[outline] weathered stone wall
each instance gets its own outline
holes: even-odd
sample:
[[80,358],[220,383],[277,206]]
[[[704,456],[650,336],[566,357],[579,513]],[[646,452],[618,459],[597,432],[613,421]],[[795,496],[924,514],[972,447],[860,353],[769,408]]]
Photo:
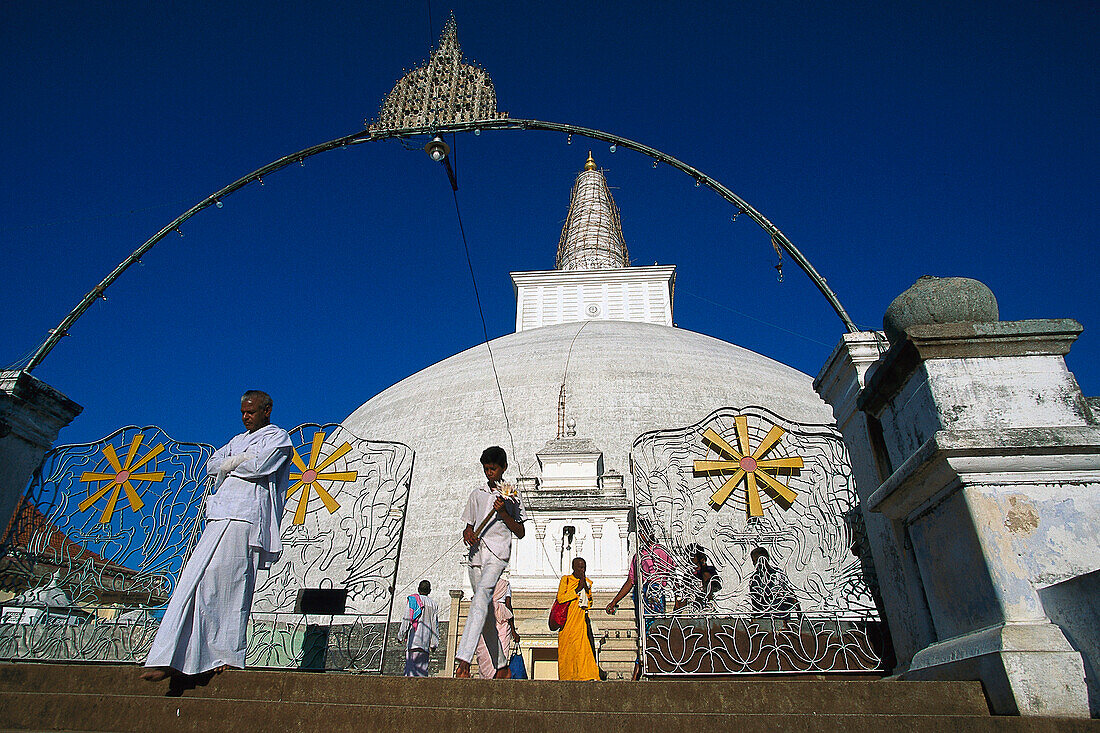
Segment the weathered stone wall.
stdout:
[[880,416],[892,465],[899,466],[939,429],[994,429],[1002,427],[1025,426],[1086,425],[1087,421],[1076,380],[1066,367],[1062,356],[1008,356],[992,358],[933,359],[922,362],[905,385],[883,410]]
[[[861,486],[864,513],[887,520],[871,538],[879,543],[876,562],[892,632],[899,643],[899,673],[911,679],[981,679],[996,713],[1084,717],[1090,708],[1084,670],[1096,668],[1096,632],[1089,627],[1065,629],[1051,618],[1091,612],[1095,582],[1079,581],[1100,569],[1100,545],[1095,540],[1100,520],[1100,438],[1091,408],[1063,360],[1082,327],[1073,320],[997,322],[983,316],[972,322],[944,323],[934,302],[923,320],[911,321],[895,331],[889,350],[876,359],[869,347],[873,334],[848,334],[814,384],[831,405],[852,455],[865,463],[856,476],[879,485],[869,493]],[[899,601],[919,596],[926,602],[899,609]],[[910,642],[917,642],[911,659],[906,659]]]
[[32,475],[64,426],[84,409],[64,395],[24,371],[7,370],[0,372],[0,533],[7,526]]
[[1073,648],[1080,651],[1084,662],[1089,699],[1090,715],[1095,718],[1100,717],[1100,626],[1097,622],[1100,617],[1100,569],[1053,584],[1041,589],[1039,593],[1046,614],[1052,621],[1060,626]]
[[[868,370],[889,347],[882,333],[862,332],[845,334],[814,382],[815,389],[832,405],[837,424],[849,452],[856,489],[862,507],[891,471],[869,437],[882,433],[875,420],[857,408],[856,403],[865,382]],[[915,653],[936,639],[920,580],[919,570],[912,554],[903,550],[908,543],[901,523],[893,521],[881,514],[863,511],[868,540],[877,576],[884,617],[888,624],[895,660],[891,671],[904,673]]]

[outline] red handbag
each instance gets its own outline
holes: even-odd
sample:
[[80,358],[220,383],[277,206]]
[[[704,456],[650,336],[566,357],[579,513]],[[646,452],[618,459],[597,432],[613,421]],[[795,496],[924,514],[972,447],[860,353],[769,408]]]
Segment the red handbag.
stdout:
[[548,624],[550,631],[560,631],[564,626],[566,622],[568,613],[569,602],[562,603],[555,601],[550,610]]

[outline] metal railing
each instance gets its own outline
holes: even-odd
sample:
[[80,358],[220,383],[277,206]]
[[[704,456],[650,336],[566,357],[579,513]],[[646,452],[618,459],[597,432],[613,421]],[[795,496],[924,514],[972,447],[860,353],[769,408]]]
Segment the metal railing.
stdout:
[[[129,426],[93,443],[60,446],[50,451],[28,487],[0,545],[0,589],[14,595],[0,610],[0,659],[141,662],[145,658],[175,582],[201,531],[203,503],[212,484],[204,470],[213,446],[174,441],[158,428]],[[259,576],[250,619],[247,658],[249,665],[381,672],[413,465],[413,451],[400,443],[362,440],[339,425],[304,424],[290,431],[293,453],[282,535],[285,550],[277,564]],[[305,588],[346,588],[347,611],[336,617],[307,616],[294,611],[298,590]]]

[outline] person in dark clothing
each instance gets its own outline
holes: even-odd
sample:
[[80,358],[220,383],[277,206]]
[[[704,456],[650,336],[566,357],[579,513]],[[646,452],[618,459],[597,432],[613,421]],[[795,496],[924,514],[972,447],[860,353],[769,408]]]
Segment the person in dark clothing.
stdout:
[[755,567],[750,579],[749,592],[753,613],[776,618],[789,618],[793,612],[801,611],[794,589],[784,571],[773,566],[770,561],[770,556],[766,549],[757,547],[749,554]]

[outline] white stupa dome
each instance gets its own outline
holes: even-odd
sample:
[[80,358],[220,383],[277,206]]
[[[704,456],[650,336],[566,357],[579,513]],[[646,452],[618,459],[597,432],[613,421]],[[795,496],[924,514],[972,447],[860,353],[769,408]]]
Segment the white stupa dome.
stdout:
[[485,447],[498,444],[508,450],[510,466],[507,478],[537,473],[536,452],[557,435],[559,390],[565,379],[568,417],[576,421],[577,436],[590,439],[604,454],[605,469],[623,474],[630,491],[629,452],[634,440],[645,431],[684,426],[698,422],[719,407],[763,406],[795,422],[832,423],[831,409],[814,392],[810,376],[731,343],[671,326],[608,320],[567,323],[526,330],[490,341],[511,428],[509,437],[487,347],[483,343],[433,365],[397,383],[366,402],[343,422],[344,427],[363,438],[404,442],[416,452],[396,589],[398,598],[426,577],[442,610],[450,604],[446,591],[465,585],[459,517],[471,488],[484,480],[478,458]]

